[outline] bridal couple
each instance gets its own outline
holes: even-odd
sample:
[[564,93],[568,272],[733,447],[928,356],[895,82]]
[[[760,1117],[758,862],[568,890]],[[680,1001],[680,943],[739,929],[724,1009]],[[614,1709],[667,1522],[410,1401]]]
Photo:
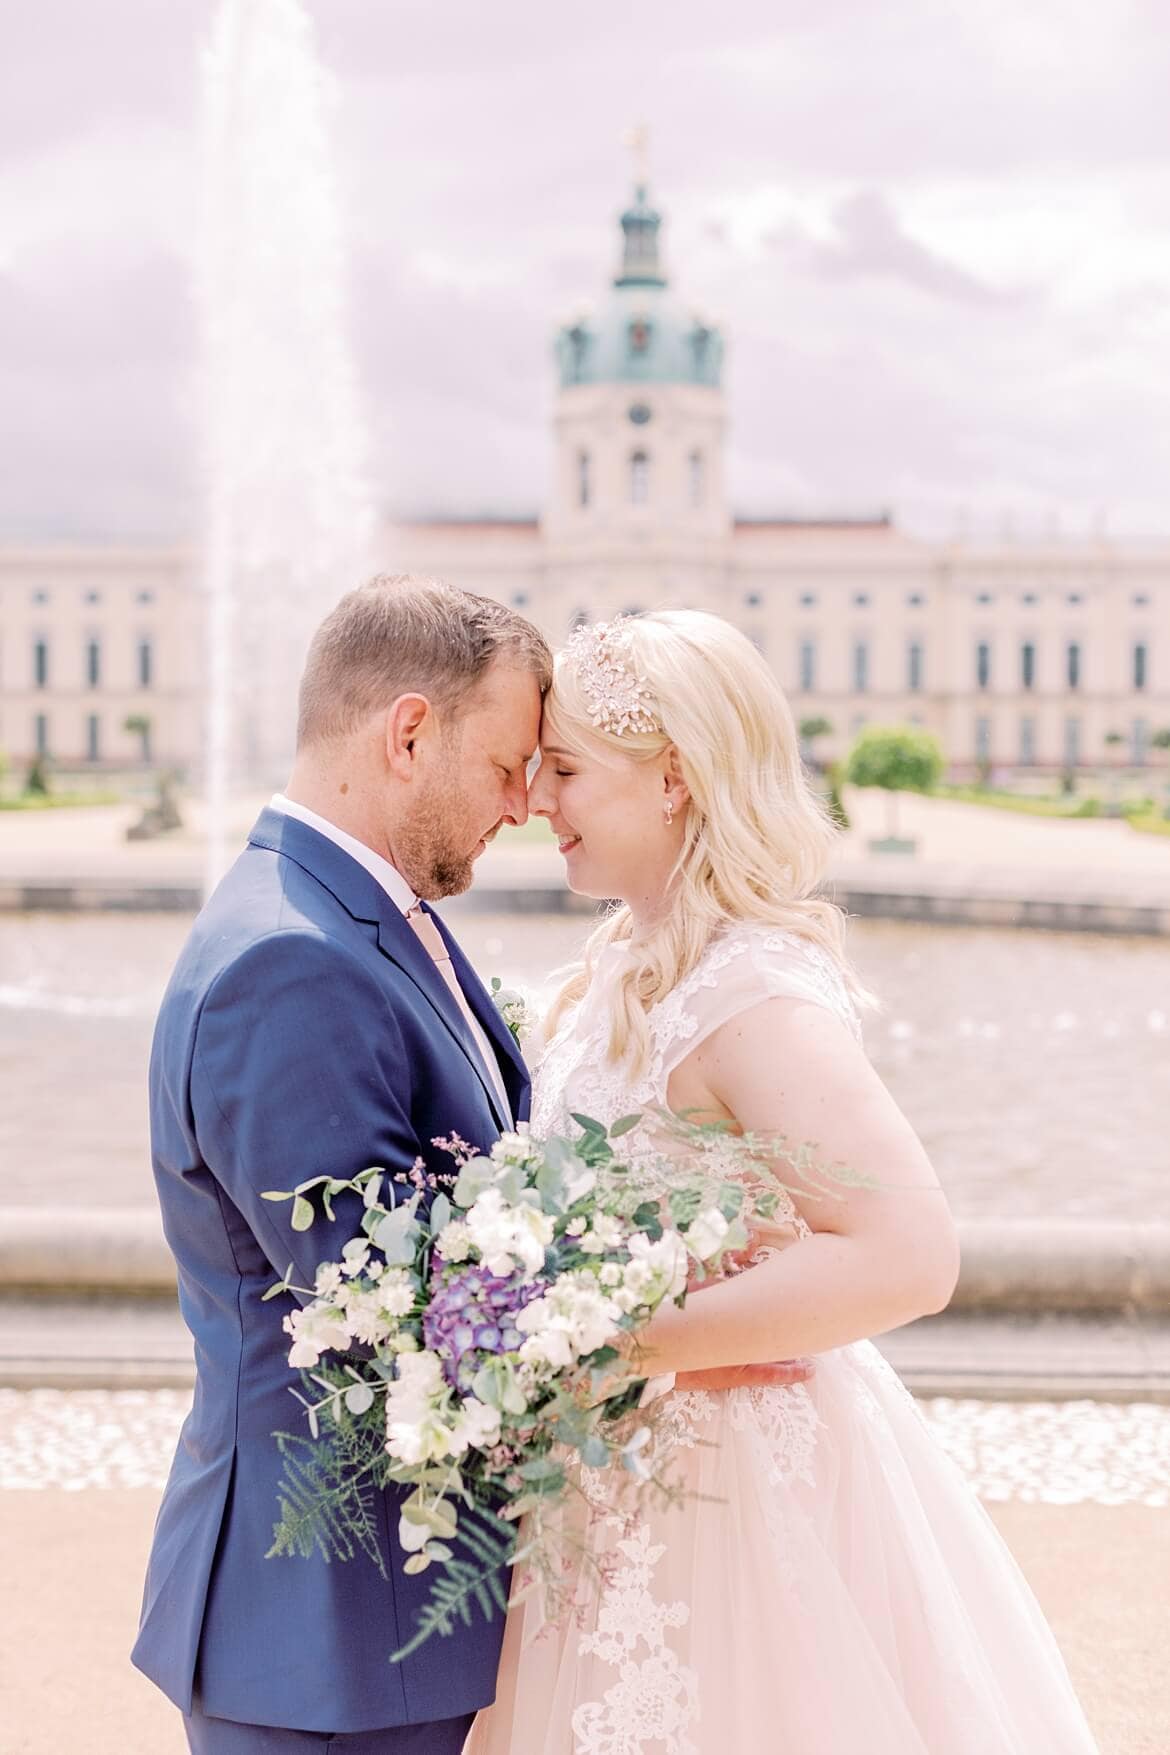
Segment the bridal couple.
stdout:
[[[926,1152],[865,1057],[857,1013],[868,1002],[846,959],[842,914],[818,893],[835,831],[802,772],[790,707],[749,640],[712,614],[665,611],[580,630],[554,662],[541,634],[509,608],[432,581],[382,577],[344,598],[316,634],[301,685],[296,766],[193,928],[159,1013],[150,1079],[154,1170],[198,1368],[195,1392],[157,1522],[134,1661],[177,1703],[196,1755],[966,1755],[1090,1755],[1095,1745],[1042,1614],[997,1532],[868,1337],[945,1307],[958,1274],[955,1230]],[[665,1103],[815,1148],[815,1161],[863,1173],[864,1186],[809,1182],[754,1240],[747,1266],[658,1311],[643,1340],[686,1501],[592,1515],[584,1532],[603,1569],[581,1588],[578,1617],[543,1625],[538,1595],[514,1601],[506,1623],[477,1621],[394,1666],[430,1586],[397,1565],[395,1492],[384,1495],[386,1579],[368,1561],[268,1560],[282,1466],[272,1434],[296,1424],[283,1322],[293,1297],[261,1298],[290,1262],[303,1286],[361,1218],[339,1199],[336,1224],[296,1233],[261,1191],[369,1167],[450,1169],[434,1140],[455,1134],[481,1148],[528,1115],[537,1136]],[[622,901],[597,927],[547,1017],[532,1077],[475,971],[431,903],[469,888],[475,861],[499,827],[546,817],[577,893]]]

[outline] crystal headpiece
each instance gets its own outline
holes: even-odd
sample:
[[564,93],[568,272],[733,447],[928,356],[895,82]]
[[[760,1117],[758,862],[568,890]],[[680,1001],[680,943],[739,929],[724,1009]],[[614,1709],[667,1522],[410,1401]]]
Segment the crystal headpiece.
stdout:
[[648,684],[637,668],[629,634],[630,616],[620,616],[611,621],[577,627],[564,650],[573,665],[594,726],[613,735],[659,731],[663,730],[656,703]]

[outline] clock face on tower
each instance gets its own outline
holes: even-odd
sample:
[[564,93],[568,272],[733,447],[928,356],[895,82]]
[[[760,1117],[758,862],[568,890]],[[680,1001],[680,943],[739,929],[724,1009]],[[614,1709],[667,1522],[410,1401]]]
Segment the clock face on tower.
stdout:
[[636,403],[629,408],[628,417],[631,423],[639,426],[647,424],[651,418],[651,409],[643,403]]

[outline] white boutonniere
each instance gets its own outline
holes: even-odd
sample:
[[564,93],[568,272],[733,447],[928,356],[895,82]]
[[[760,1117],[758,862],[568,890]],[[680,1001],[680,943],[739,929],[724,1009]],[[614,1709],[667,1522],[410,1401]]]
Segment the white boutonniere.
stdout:
[[504,987],[499,977],[492,976],[490,983],[490,989],[493,1001],[519,1049],[523,1050],[524,1043],[537,1026],[539,1020],[535,1011],[524,994],[518,990]]

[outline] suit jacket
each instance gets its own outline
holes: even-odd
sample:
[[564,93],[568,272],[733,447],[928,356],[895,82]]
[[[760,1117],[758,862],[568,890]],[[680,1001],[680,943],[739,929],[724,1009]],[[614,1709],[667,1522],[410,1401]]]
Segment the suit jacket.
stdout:
[[[157,1020],[150,1074],[152,1155],[165,1232],[177,1263],[181,1310],[194,1339],[196,1387],[157,1520],[134,1662],[186,1712],[197,1689],[204,1713],[250,1723],[322,1731],[352,1732],[453,1717],[492,1702],[503,1625],[477,1622],[394,1666],[387,1656],[404,1642],[429,1591],[429,1578],[404,1576],[397,1538],[399,1489],[381,1496],[387,1580],[369,1560],[269,1559],[281,1466],[273,1432],[304,1429],[281,1321],[295,1298],[260,1299],[292,1260],[296,1284],[312,1287],[317,1266],[359,1231],[362,1208],[355,1195],[335,1203],[336,1224],[320,1218],[303,1234],[291,1230],[289,1205],[264,1202],[260,1193],[326,1173],[345,1179],[372,1165],[408,1171],[420,1155],[435,1170],[452,1168],[432,1140],[454,1133],[487,1150],[506,1122],[460,1008],[408,923],[372,875],[335,844],[299,820],[265,810],[244,851],[200,914],[174,971]],[[525,1066],[489,995],[439,921],[468,1003],[495,1048],[515,1116],[529,1113]]]

